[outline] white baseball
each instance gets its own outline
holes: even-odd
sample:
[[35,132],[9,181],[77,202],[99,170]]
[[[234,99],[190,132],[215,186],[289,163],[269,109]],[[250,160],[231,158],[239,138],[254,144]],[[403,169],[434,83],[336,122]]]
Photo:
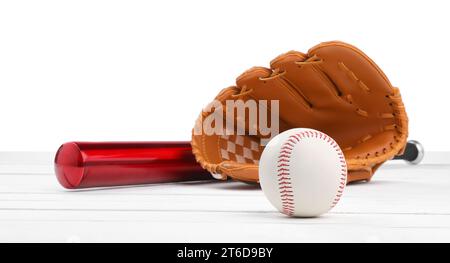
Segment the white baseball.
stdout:
[[281,212],[289,216],[306,217],[318,216],[328,211],[336,205],[343,193],[346,184],[347,174],[347,167],[344,156],[339,146],[331,137],[317,130],[300,128],[296,128],[284,132],[274,137],[267,145],[262,154],[259,165],[259,178],[262,190],[270,202]]

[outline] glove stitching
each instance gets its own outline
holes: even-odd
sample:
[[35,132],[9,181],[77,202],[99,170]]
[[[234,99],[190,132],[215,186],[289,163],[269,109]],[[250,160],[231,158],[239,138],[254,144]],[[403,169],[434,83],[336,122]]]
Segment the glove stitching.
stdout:
[[276,78],[281,77],[286,74],[286,71],[280,71],[280,69],[279,68],[273,69],[272,70],[271,74],[267,77],[260,77],[258,78],[259,80],[264,82],[264,84],[266,80],[267,81],[272,80]]
[[358,86],[362,89],[367,92],[370,92],[370,88],[360,79],[356,76],[356,74],[352,71],[342,62],[338,62],[337,64],[339,69],[343,70],[346,74],[349,77],[358,84]]
[[[366,84],[356,76],[356,74],[352,71],[342,62],[337,63],[339,69],[343,70],[346,74],[349,77],[358,84],[358,86],[368,93],[370,90]],[[383,131],[395,130],[401,134],[403,129],[396,124],[390,124],[392,125],[387,125],[383,127]],[[360,108],[356,108],[356,113],[364,117],[368,117],[368,112]],[[396,94],[392,95],[387,95],[386,97],[394,101],[388,104],[393,109],[395,101],[398,97],[399,96],[395,96]],[[381,114],[381,118],[391,118],[395,116],[395,112],[393,113],[385,113]],[[357,144],[363,143],[373,137],[369,134],[357,142]],[[365,155],[364,159],[368,160],[372,153],[370,152]],[[379,157],[379,153],[380,152],[376,151],[372,154],[376,156],[374,157]],[[355,147],[355,145],[352,147],[348,147],[344,149],[347,151]],[[400,142],[395,135],[393,137],[394,141]],[[394,147],[392,141],[389,146],[392,150]],[[360,155],[354,157],[358,160],[362,158]],[[383,148],[383,153],[386,153],[386,148]],[[363,165],[367,165],[364,162]]]

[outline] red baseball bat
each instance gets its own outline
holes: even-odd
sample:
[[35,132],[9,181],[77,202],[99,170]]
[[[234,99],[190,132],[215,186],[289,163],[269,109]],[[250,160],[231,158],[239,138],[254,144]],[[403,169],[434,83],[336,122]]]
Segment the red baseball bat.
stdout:
[[[70,189],[111,186],[187,181],[204,180],[212,180],[212,176],[197,163],[191,151],[190,142],[183,142],[71,142],[63,144],[56,153],[55,160],[55,173],[62,186]],[[416,141],[408,141],[404,154],[394,159],[402,159],[414,164],[419,163],[424,155],[423,147]]]
[[202,180],[213,180],[212,176],[197,163],[191,151],[190,142],[70,142],[62,145],[58,150],[55,157],[55,175],[62,186],[69,189],[142,184]]

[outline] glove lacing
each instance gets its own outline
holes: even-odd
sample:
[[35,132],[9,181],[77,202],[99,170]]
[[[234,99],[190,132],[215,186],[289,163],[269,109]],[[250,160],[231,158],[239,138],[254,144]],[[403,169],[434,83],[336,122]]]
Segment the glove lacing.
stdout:
[[[314,56],[310,57],[304,61],[295,61],[295,64],[299,66],[311,65],[318,64],[323,62],[324,61],[317,56],[318,55],[312,55]],[[282,76],[286,74],[286,71],[282,71],[281,69],[277,68],[273,69],[270,75],[266,77],[259,77],[259,80],[264,81],[268,81]],[[246,85],[245,85],[239,90],[241,91],[237,94],[232,95],[233,98],[239,98],[243,96],[248,95],[254,90]]]

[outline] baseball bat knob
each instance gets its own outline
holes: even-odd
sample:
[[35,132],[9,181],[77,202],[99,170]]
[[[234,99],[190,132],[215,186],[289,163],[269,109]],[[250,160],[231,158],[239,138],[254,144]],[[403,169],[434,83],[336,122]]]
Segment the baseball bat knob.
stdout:
[[424,156],[424,149],[422,145],[422,144],[417,141],[413,140],[409,140],[407,143],[405,150],[403,154],[398,156],[395,156],[394,159],[399,160],[404,160],[411,164],[419,164],[422,160]]

